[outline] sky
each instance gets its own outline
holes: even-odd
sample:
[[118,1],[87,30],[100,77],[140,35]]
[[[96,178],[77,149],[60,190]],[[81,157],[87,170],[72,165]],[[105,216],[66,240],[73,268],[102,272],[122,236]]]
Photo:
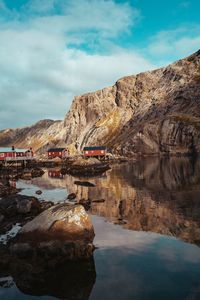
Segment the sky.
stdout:
[[200,49],[200,0],[194,0],[96,0],[0,0],[0,129],[20,127],[32,124],[42,119],[63,119],[70,106],[74,96],[93,91],[112,85],[121,77],[134,74],[164,66],[176,60],[187,56]]

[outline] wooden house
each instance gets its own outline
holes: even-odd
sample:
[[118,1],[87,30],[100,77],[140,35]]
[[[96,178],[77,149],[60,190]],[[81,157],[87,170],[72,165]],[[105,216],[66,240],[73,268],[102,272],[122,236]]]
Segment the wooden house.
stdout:
[[48,157],[49,159],[56,158],[56,157],[63,158],[67,156],[67,150],[64,148],[52,148],[48,150]]
[[10,147],[0,147],[0,161],[12,161],[25,160],[32,159],[33,157],[33,153],[32,149],[25,149]]
[[48,176],[52,178],[62,178],[60,179],[64,178],[64,176],[61,172],[60,170],[49,170],[48,172]]
[[105,157],[106,153],[106,147],[104,146],[90,146],[88,147],[84,147],[83,149],[83,153],[84,157]]

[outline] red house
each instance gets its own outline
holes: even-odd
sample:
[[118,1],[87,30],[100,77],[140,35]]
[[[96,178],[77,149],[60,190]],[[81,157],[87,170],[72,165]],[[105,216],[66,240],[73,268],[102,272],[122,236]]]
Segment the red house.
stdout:
[[48,150],[48,158],[57,158],[55,157],[63,158],[67,156],[67,150],[64,148],[52,148]]
[[49,170],[48,172],[48,176],[52,178],[64,178],[64,176],[61,172],[60,170]]
[[104,146],[92,146],[90,147],[84,147],[83,150],[83,155],[86,157],[105,157],[106,153],[106,147]]
[[23,149],[11,147],[1,147],[0,150],[0,161],[5,161],[14,160],[14,161],[26,159],[26,160],[34,158],[33,157],[33,153],[32,149]]

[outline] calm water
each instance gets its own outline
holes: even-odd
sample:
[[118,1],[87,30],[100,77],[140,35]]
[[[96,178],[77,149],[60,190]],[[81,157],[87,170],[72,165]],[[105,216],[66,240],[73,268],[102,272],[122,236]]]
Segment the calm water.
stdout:
[[52,272],[41,272],[36,276],[27,273],[27,279],[13,274],[5,274],[4,278],[0,278],[0,299],[24,300],[39,299],[72,299],[87,300],[114,299],[118,300],[141,299],[200,299],[200,237],[200,161],[183,158],[165,159],[161,160],[153,158],[147,160],[115,166],[101,177],[87,179],[96,187],[86,187],[75,185],[74,181],[78,178],[60,175],[59,169],[47,170],[42,178],[36,178],[31,181],[20,181],[16,184],[24,189],[21,193],[28,195],[35,195],[35,191],[39,189],[43,191],[40,199],[51,200],[56,203],[64,201],[69,193],[76,192],[78,199],[82,198],[96,200],[105,199],[105,203],[93,203],[90,212],[94,225],[96,234],[94,243],[98,247],[94,254],[94,260],[85,265],[78,264],[71,266],[67,264]]

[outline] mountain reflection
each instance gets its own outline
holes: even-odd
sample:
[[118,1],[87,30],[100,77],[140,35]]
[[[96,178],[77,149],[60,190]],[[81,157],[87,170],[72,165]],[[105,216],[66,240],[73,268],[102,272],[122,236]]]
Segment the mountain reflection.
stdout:
[[87,187],[75,185],[74,182],[75,178],[71,176],[66,176],[62,179],[48,177],[48,172],[41,178],[36,178],[35,183],[42,188],[51,189],[54,187],[66,188],[69,193],[76,193],[78,200],[83,198],[94,200],[105,199],[104,203],[93,203],[90,210],[92,214],[103,216],[112,221],[121,224],[126,228],[139,231],[151,231],[157,233],[174,236],[191,243],[200,244],[200,160],[196,160],[189,158],[152,158],[143,160],[133,163],[112,166],[112,170],[107,171],[106,175],[98,178],[87,179],[96,185],[95,187]]
[[96,279],[96,273],[95,266],[93,258],[85,261],[73,262],[66,262],[60,265],[55,268],[47,268],[42,266],[42,264],[37,261],[34,263],[28,260],[26,261],[16,261],[13,265],[10,271],[16,285],[20,291],[28,295],[41,296],[47,295],[55,297],[59,299],[78,300],[88,300],[90,296],[92,289]]

